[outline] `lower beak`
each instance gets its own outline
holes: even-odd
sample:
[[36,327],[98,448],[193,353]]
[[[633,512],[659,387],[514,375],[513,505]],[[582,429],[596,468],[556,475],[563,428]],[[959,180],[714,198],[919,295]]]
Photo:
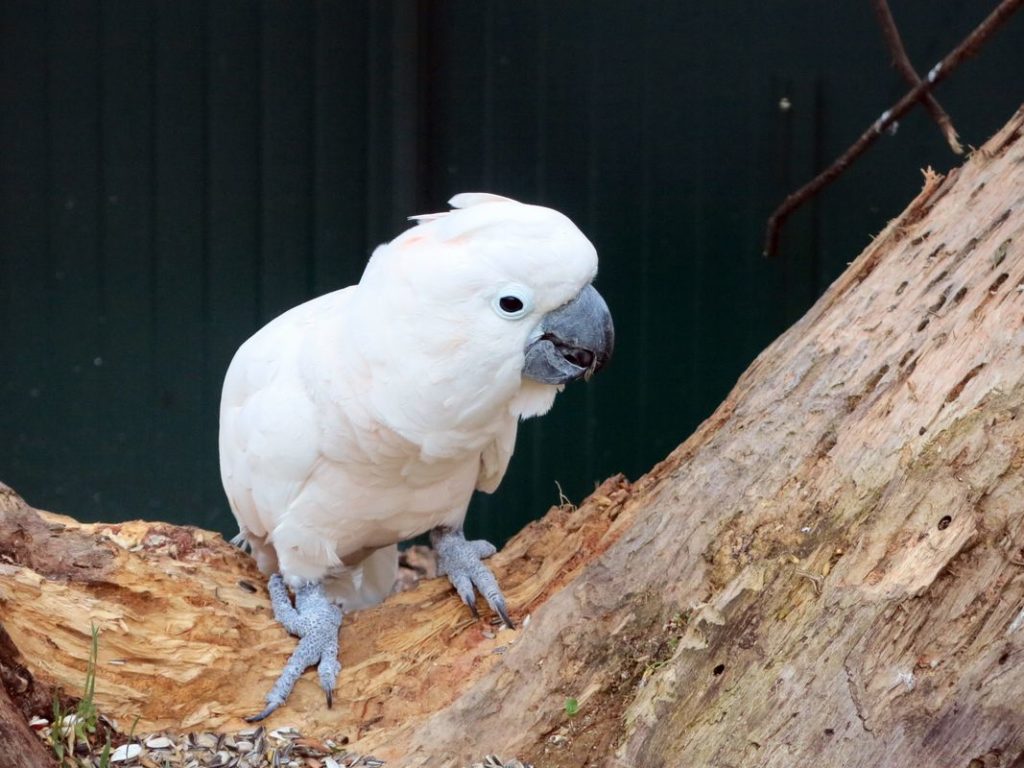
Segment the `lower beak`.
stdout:
[[573,300],[545,315],[525,351],[524,377],[546,384],[562,384],[581,378],[587,379],[609,362],[614,346],[614,328],[608,305],[592,285],[587,285]]

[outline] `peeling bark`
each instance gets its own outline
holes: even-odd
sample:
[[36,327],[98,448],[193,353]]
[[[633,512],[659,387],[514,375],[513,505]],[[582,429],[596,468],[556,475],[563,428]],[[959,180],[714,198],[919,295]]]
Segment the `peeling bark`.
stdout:
[[[1024,766],[1024,147],[1024,110],[963,166],[944,177],[928,172],[922,192],[875,240],[798,323],[757,358],[718,410],[686,442],[636,483],[612,478],[578,509],[558,508],[520,533],[493,562],[522,630],[496,632],[470,620],[444,580],[428,580],[372,609],[345,618],[341,639],[343,668],[333,710],[325,710],[314,675],[307,675],[270,725],[292,724],[311,734],[349,737],[358,748],[404,765],[460,765],[487,752],[530,759],[541,766],[704,766]],[[263,581],[249,560],[207,532],[152,523],[89,525],[32,510],[11,494],[0,495],[0,608],[4,625],[38,684],[77,690],[84,675],[91,621],[102,629],[96,695],[101,709],[124,723],[141,714],[139,730],[242,727],[294,645],[271,618]],[[577,716],[564,711],[567,696],[580,702]]]

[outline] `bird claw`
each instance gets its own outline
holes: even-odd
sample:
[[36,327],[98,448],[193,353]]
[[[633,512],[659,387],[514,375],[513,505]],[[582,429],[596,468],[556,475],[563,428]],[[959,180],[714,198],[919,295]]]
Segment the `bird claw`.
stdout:
[[509,629],[516,629],[515,625],[508,615],[507,609],[503,597],[500,601],[496,601],[492,606],[503,622]]
[[474,620],[480,620],[480,614],[478,609],[473,598],[475,598],[475,594],[469,599],[464,598],[466,597],[462,597],[463,602],[469,609]]
[[482,540],[466,541],[462,530],[440,527],[431,531],[430,538],[438,557],[438,574],[447,576],[462,600],[468,607],[474,619],[479,619],[480,615],[476,605],[476,595],[478,591],[507,626],[514,630],[515,626],[509,617],[504,597],[493,574],[481,561],[495,553],[496,549],[491,543]]
[[249,723],[255,723],[263,720],[276,710],[280,706],[280,702],[276,703],[268,704],[268,706],[258,713],[244,718],[245,721]]
[[342,616],[340,608],[325,597],[321,583],[306,584],[296,590],[295,607],[289,600],[286,587],[279,574],[274,574],[268,584],[275,617],[290,633],[299,636],[300,640],[266,699],[268,705],[258,714],[246,718],[247,722],[258,722],[271,714],[287,699],[299,677],[310,666],[317,664],[321,687],[325,691],[328,708],[333,705],[333,688],[341,666],[338,660],[338,635]]

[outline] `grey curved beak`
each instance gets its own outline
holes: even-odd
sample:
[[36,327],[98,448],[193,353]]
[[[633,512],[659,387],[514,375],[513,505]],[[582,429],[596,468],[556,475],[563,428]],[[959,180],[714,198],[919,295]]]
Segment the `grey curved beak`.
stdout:
[[523,376],[542,383],[559,385],[581,378],[588,379],[608,362],[614,349],[614,328],[609,309],[603,298],[592,285],[587,285],[574,299],[544,316],[533,339],[526,347]]

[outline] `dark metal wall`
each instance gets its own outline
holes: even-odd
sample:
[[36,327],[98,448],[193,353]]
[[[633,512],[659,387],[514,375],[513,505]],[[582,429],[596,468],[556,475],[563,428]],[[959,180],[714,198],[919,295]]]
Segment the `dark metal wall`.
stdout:
[[[866,2],[473,2],[323,2],[8,0],[0,5],[2,81],[0,208],[0,477],[37,505],[91,519],[161,518],[232,531],[216,470],[216,415],[221,377],[235,348],[262,323],[298,301],[356,281],[373,245],[400,232],[406,215],[440,208],[455,191],[487,190],[560,207],[588,233],[603,255],[599,283],[616,317],[620,342],[614,366],[586,386],[570,387],[549,417],[524,426],[510,473],[499,495],[476,505],[474,530],[502,539],[557,500],[556,479],[574,500],[615,470],[636,476],[681,441],[715,406],[755,354],[797,317],[919,187],[919,167],[956,164],[932,124],[915,115],[787,228],[782,259],[766,263],[759,255],[762,221],[782,196],[838,152],[904,90],[885,53]],[[1020,104],[1024,32],[1019,17],[939,93],[969,143],[979,144]],[[926,70],[988,11],[987,2],[907,0],[892,3],[912,57]]]

